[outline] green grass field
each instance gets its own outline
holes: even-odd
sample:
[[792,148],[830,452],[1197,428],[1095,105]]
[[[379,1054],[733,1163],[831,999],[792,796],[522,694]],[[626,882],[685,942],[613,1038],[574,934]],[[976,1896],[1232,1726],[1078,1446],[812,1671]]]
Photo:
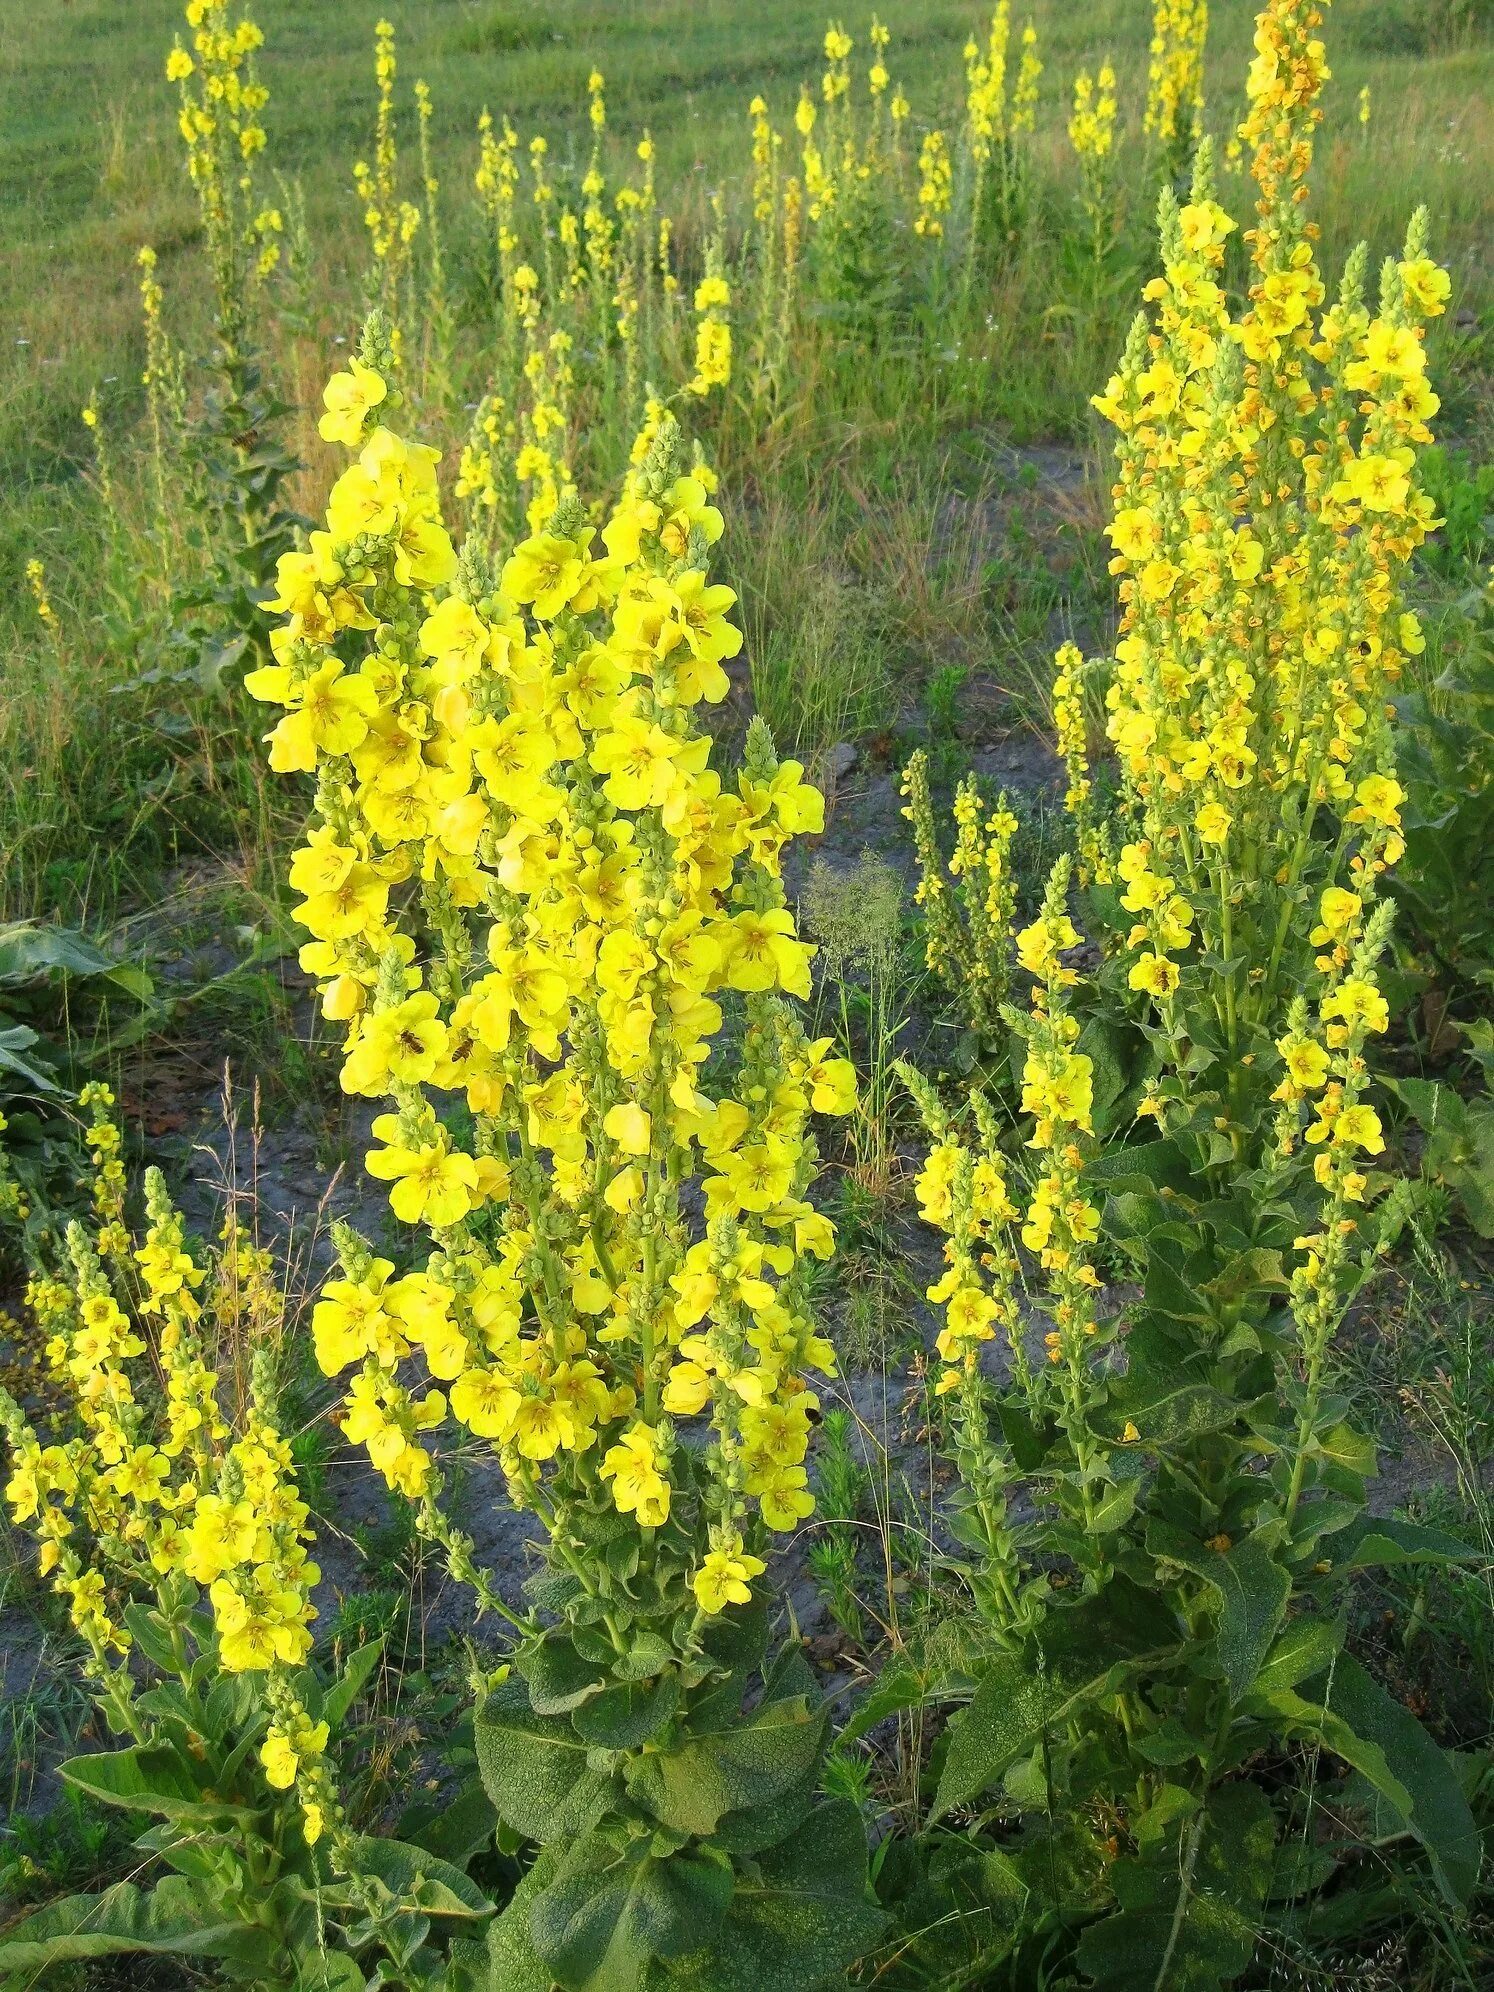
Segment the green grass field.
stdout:
[[[175,10],[163,0],[118,9],[71,0],[42,20],[8,1],[0,17],[0,69],[12,109],[0,138],[0,307],[8,332],[0,359],[0,575],[11,656],[0,689],[0,724],[31,777],[0,800],[7,864],[0,912],[22,917],[65,903],[107,918],[142,885],[125,878],[152,850],[141,829],[161,816],[152,795],[101,816],[87,757],[121,717],[100,690],[124,667],[97,589],[98,501],[80,478],[92,451],[79,411],[93,394],[122,444],[141,421],[138,248],[157,249],[169,323],[190,352],[204,338],[199,229],[163,71]],[[850,377],[826,381],[773,431],[775,530],[742,556],[759,567],[826,544],[824,509],[847,505],[851,484],[885,513],[875,534],[916,560],[952,465],[991,421],[1012,441],[1087,444],[1094,431],[1085,399],[1116,356],[1146,238],[1150,196],[1136,180],[1148,15],[1140,0],[1104,0],[1078,9],[1038,3],[1033,11],[1044,62],[1035,153],[1044,176],[1067,172],[1065,119],[1073,71],[1113,53],[1120,77],[1128,250],[1098,289],[1064,262],[1061,204],[1003,275],[987,316],[978,371],[948,392],[879,344]],[[747,150],[747,101],[760,87],[785,125],[801,82],[816,77],[821,23],[808,7],[568,7],[556,28],[532,9],[439,1],[388,12],[398,30],[405,152],[414,145],[408,88],[423,76],[434,94],[433,140],[470,401],[480,389],[486,303],[474,280],[483,260],[471,190],[478,111],[509,112],[523,135],[546,131],[562,176],[585,163],[585,77],[600,65],[609,89],[609,159],[624,163],[644,127],[657,134],[660,179],[684,244],[699,243],[713,192],[739,216]],[[1433,243],[1454,276],[1453,307],[1436,334],[1449,354],[1443,429],[1485,450],[1489,421],[1487,336],[1474,324],[1488,297],[1487,218],[1494,185],[1487,48],[1467,7],[1339,0],[1318,179],[1328,269],[1363,235],[1375,261],[1399,242],[1414,196],[1431,207]],[[304,403],[356,321],[362,241],[351,170],[372,139],[371,36],[378,8],[268,6],[263,16],[271,166],[302,189],[315,267],[313,318],[278,382]],[[968,9],[941,4],[887,9],[894,75],[909,91],[915,129],[958,122]],[[1233,126],[1251,9],[1221,9],[1211,39],[1209,124],[1224,136]],[[43,559],[54,594],[75,611],[72,660],[35,663],[34,621],[21,573],[31,557]],[[983,645],[967,614],[953,634],[924,613],[924,656],[873,659],[871,704],[890,672],[928,671]],[[303,417],[294,442],[311,466],[296,495],[314,511],[327,459]],[[757,575],[765,603],[803,596],[799,582]],[[828,448],[851,474],[832,487],[808,474]],[[203,842],[198,824],[175,825],[155,840],[159,850]],[[817,730],[834,729],[844,697],[833,690]],[[1356,119],[1364,85],[1375,107],[1367,134]]]

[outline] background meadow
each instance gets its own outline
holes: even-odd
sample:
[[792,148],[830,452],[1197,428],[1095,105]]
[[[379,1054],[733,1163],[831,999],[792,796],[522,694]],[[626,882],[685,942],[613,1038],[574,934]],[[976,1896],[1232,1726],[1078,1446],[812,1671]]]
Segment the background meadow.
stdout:
[[[936,1079],[947,1101],[975,1079],[1009,1089],[1012,1055],[931,940],[928,839],[908,822],[907,771],[947,845],[956,786],[969,774],[1010,801],[1017,825],[1001,860],[1018,924],[1038,918],[1052,861],[1070,848],[1052,658],[1111,650],[1111,437],[1093,408],[1157,265],[1156,201],[1164,183],[1186,191],[1190,135],[1170,149],[1144,131],[1151,11],[1143,0],[1016,8],[1006,88],[1014,88],[1028,18],[1041,65],[1031,129],[1002,140],[977,182],[967,121],[966,41],[991,27],[960,0],[883,7],[890,86],[867,96],[872,49],[861,15],[845,16],[869,193],[803,246],[790,295],[754,215],[751,100],[782,136],[774,198],[802,167],[793,111],[806,85],[817,98],[827,22],[798,0],[571,0],[553,8],[484,0],[258,6],[266,142],[253,205],[275,211],[278,261],[249,298],[243,346],[255,375],[226,414],[209,358],[222,325],[164,68],[181,11],[171,0],[0,0],[0,1379],[29,1414],[53,1403],[27,1322],[26,1279],[68,1215],[88,1206],[82,1118],[69,1103],[87,1079],[116,1093],[131,1178],[162,1167],[189,1224],[217,1236],[226,1210],[267,1255],[276,1392],[321,1571],[316,1664],[358,1675],[341,1706],[344,1803],[357,1828],[437,1845],[429,1815],[476,1781],[469,1702],[494,1654],[443,1549],[333,1422],[338,1395],[306,1354],[310,1310],[346,1219],[403,1263],[410,1246],[362,1162],[369,1110],[339,1086],[338,1031],[319,1015],[285,876],[312,784],[271,775],[244,670],[267,654],[274,555],[319,520],[346,454],[319,432],[324,381],[347,362],[372,303],[402,325],[403,435],[436,444],[441,494],[497,554],[519,536],[544,480],[511,481],[548,389],[520,379],[551,327],[565,327],[574,377],[559,387],[561,454],[599,517],[618,494],[649,387],[673,395],[696,366],[697,285],[723,271],[731,286],[731,379],[680,405],[718,473],[726,529],[710,565],[737,593],[743,648],[711,724],[730,769],[756,713],[826,793],[824,829],[795,842],[783,879],[802,930],[819,947],[805,1017],[855,1065],[860,1100],[824,1137],[820,1199],[840,1231],[829,1268],[808,1267],[842,1376],[821,1393],[809,1478],[819,1502],[784,1555],[778,1633],[801,1647],[840,1728],[819,1781],[869,1829],[873,1901],[862,1960],[802,1985],[1480,1987],[1494,1970],[1487,1878],[1458,1898],[1421,1834],[1395,1832],[1378,1800],[1299,1734],[1254,1759],[1287,1825],[1292,1872],[1277,1869],[1244,1931],[1148,1976],[1156,1957],[1074,1950],[1081,1921],[1005,1865],[1009,1821],[948,1794],[945,1697],[963,1706],[970,1617],[950,1498],[965,1472],[935,1391],[939,1242],[919,1220],[916,1184],[938,1118],[896,1074],[898,1060]],[[1406,1219],[1341,1331],[1330,1364],[1345,1418],[1380,1447],[1372,1510],[1463,1545],[1358,1578],[1333,1610],[1394,1701],[1425,1721],[1482,1844],[1493,1829],[1494,1551],[1486,1436],[1494,1409],[1488,1238],[1494,1233],[1494,1105],[1490,1102],[1494,25],[1486,0],[1339,0],[1330,9],[1312,208],[1330,293],[1345,256],[1369,243],[1370,296],[1415,207],[1429,209],[1428,253],[1449,270],[1447,309],[1426,330],[1439,407],[1421,476],[1445,524],[1408,567],[1406,597],[1425,632],[1397,691],[1397,766],[1409,795],[1377,1095]],[[65,1611],[7,1523],[0,1548],[0,1947],[8,1917],[140,1869],[137,1814],[58,1776],[58,1762],[105,1740]],[[554,201],[580,214],[595,152],[623,257],[647,272],[630,303],[584,290],[551,307],[562,246],[540,227],[528,148],[537,133]],[[1201,129],[1215,139],[1214,196],[1246,226],[1251,187],[1224,146],[1243,112],[1255,7],[1221,0],[1209,16]],[[397,196],[421,210],[402,273],[372,254],[354,167],[374,157],[376,23],[392,25]],[[545,292],[538,336],[517,330],[492,214],[474,188],[480,113],[513,120],[521,252],[541,268]],[[534,1564],[536,1531],[504,1506],[490,1458],[474,1441],[446,1459],[448,1508],[509,1592]],[[1078,72],[1113,63],[1117,126],[1097,240],[1067,124]],[[525,1837],[489,1820],[464,1858],[488,1900],[502,1906],[526,1869]],[[638,142],[652,138],[650,231],[670,221],[667,257],[628,234],[617,190],[643,184]],[[1101,1862],[1137,1854],[1123,1819],[1087,1789],[1073,1802]],[[488,394],[507,396],[490,446],[499,491],[486,515],[468,474]],[[951,163],[947,207],[919,203],[927,135],[943,134]],[[53,1964],[15,1983],[105,1988],[116,1964]],[[1118,778],[1096,701],[1082,719],[1107,804]],[[225,1344],[242,1382],[260,1317],[245,1303]],[[1100,1261],[1108,1312],[1134,1297],[1134,1272],[1119,1256]],[[219,1983],[205,1955],[129,1983]],[[605,78],[606,129],[588,118],[588,77]],[[1247,275],[1237,237],[1223,268],[1233,298]],[[416,80],[429,89],[422,163]],[[896,93],[908,115],[894,128],[884,106]]]

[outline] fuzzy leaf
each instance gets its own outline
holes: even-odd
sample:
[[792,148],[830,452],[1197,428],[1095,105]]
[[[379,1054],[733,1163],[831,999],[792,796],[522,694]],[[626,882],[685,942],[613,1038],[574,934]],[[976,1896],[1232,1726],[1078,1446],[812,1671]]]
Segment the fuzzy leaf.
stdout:
[[1330,1666],[1342,1647],[1345,1629],[1342,1621],[1319,1618],[1305,1614],[1285,1623],[1262,1663],[1255,1680],[1256,1691],[1293,1687]]
[[1365,1517],[1343,1533],[1334,1562],[1339,1571],[1414,1563],[1435,1563],[1448,1565],[1481,1561],[1480,1554],[1455,1536],[1435,1528],[1394,1517],[1380,1518]]
[[1398,1812],[1427,1853],[1439,1886],[1450,1900],[1466,1904],[1476,1884],[1481,1860],[1479,1832],[1451,1763],[1413,1714],[1384,1690],[1351,1656],[1341,1655],[1331,1673],[1308,1685],[1304,1696],[1316,1701],[1315,1689],[1324,1696],[1319,1733],[1324,1744],[1365,1776]]
[[572,1722],[577,1731],[586,1741],[614,1750],[634,1750],[651,1739],[672,1718],[679,1703],[678,1676],[662,1674],[648,1681],[616,1683],[573,1712]]
[[734,1889],[730,1865],[704,1852],[685,1850],[663,1859],[652,1858],[635,1842],[632,1859],[621,1855],[610,1841],[594,1836],[575,1845],[556,1879],[535,1899],[530,1924],[535,1949],[570,1992],[635,1992],[651,1960],[676,1957],[706,1947],[725,1914]]
[[168,1875],[150,1892],[122,1882],[99,1894],[69,1896],[53,1902],[0,1936],[0,1972],[29,1975],[59,1964],[121,1954],[165,1954],[208,1956],[269,1969],[276,1947],[269,1931],[249,1927],[223,1914],[194,1881]]
[[397,1898],[427,1915],[468,1919],[490,1915],[492,1906],[485,1894],[461,1869],[421,1846],[368,1834],[355,1839],[359,1872],[376,1875]]
[[339,1730],[349,1711],[378,1662],[383,1650],[384,1640],[380,1637],[364,1644],[349,1655],[337,1680],[323,1692],[322,1713],[332,1730]]
[[566,1854],[560,1846],[546,1846],[521,1881],[499,1918],[489,1927],[485,1992],[553,1992],[554,1974],[536,1948],[530,1924],[534,1906],[561,1869]]
[[791,1790],[817,1761],[823,1749],[829,1713],[802,1694],[763,1703],[749,1715],[728,1716],[718,1727],[684,1735],[670,1750],[650,1753],[628,1767],[629,1790],[664,1825],[692,1834],[710,1835],[725,1815],[770,1804]]
[[644,1981],[644,1992],[816,1992],[842,1983],[847,1968],[876,1942],[888,1919],[866,1899],[866,1839],[859,1813],[848,1801],[820,1805],[791,1836],[760,1856],[756,1874],[740,1878],[727,1915],[713,1943],[672,1963],[654,1965]]
[[1290,1575],[1274,1559],[1258,1535],[1250,1535],[1224,1552],[1215,1551],[1180,1530],[1153,1523],[1146,1536],[1147,1550],[1179,1563],[1203,1579],[1221,1598],[1215,1643],[1232,1701],[1239,1701],[1250,1688],[1282,1620],[1291,1590]]
[[568,1713],[599,1692],[606,1683],[607,1671],[604,1663],[583,1658],[572,1641],[555,1632],[547,1632],[535,1646],[518,1654],[515,1665],[528,1683],[530,1704],[537,1714],[551,1716]]
[[103,1803],[221,1828],[233,1824],[251,1830],[261,1823],[261,1815],[253,1809],[222,1800],[200,1786],[176,1752],[168,1747],[140,1745],[107,1752],[97,1752],[70,1759],[61,1766],[61,1773],[69,1782]]
[[1182,1823],[1181,1844],[1175,1835],[1151,1859],[1118,1861],[1111,1872],[1118,1910],[1084,1932],[1077,1951],[1080,1965],[1102,1992],[1214,1992],[1233,1981],[1250,1964],[1272,1871],[1276,1824],[1268,1801],[1255,1787],[1243,1783],[1215,1791],[1202,1818]]
[[1010,1764],[1033,1750],[1044,1733],[1108,1687],[1131,1661],[1176,1642],[1171,1617],[1147,1595],[1115,1578],[1102,1598],[1051,1614],[1041,1629],[1039,1650],[1034,1658],[1012,1653],[999,1654],[987,1665],[971,1704],[951,1725],[950,1743],[932,1817],[936,1819],[955,1806],[968,1803],[997,1780]]
[[586,1831],[601,1812],[612,1779],[607,1772],[590,1766],[589,1747],[566,1718],[538,1715],[530,1705],[526,1683],[515,1678],[501,1684],[474,1714],[474,1734],[482,1780],[501,1820],[517,1832],[541,1844]]

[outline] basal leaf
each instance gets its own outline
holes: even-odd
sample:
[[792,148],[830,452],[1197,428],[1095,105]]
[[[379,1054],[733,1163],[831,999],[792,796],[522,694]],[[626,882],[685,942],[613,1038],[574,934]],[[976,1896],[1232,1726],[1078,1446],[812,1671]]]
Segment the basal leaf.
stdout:
[[474,1734],[483,1783],[501,1819],[515,1831],[541,1844],[588,1830],[603,1807],[611,1781],[610,1774],[589,1764],[589,1747],[566,1718],[538,1715],[530,1705],[527,1687],[521,1679],[512,1678],[499,1686],[474,1714]]
[[251,1829],[262,1822],[259,1812],[218,1797],[194,1778],[176,1752],[166,1747],[139,1745],[113,1751],[89,1753],[69,1760],[60,1767],[64,1778],[99,1801],[131,1810],[221,1827],[231,1824]]
[[1101,1598],[1053,1613],[1043,1625],[1034,1655],[1001,1653],[988,1664],[969,1707],[951,1723],[949,1748],[932,1815],[936,1819],[954,1807],[971,1801],[1001,1776],[1010,1764],[1033,1750],[1046,1729],[1067,1720],[1079,1707],[1102,1692],[1132,1659],[1175,1640],[1171,1619],[1159,1603],[1116,1578]]
[[1204,1813],[1182,1825],[1181,1834],[1147,1860],[1119,1860],[1111,1872],[1117,1907],[1113,1914],[1084,1931],[1077,1958],[1099,1992],[1215,1992],[1234,1981],[1251,1961],[1272,1872],[1276,1824],[1268,1801],[1256,1787],[1243,1783],[1214,1791]]
[[1411,1563],[1435,1563],[1448,1565],[1477,1562],[1480,1555],[1466,1543],[1445,1531],[1396,1517],[1375,1518],[1366,1516],[1346,1530],[1336,1547],[1335,1563],[1340,1571]]
[[859,1812],[845,1800],[819,1806],[793,1834],[760,1856],[756,1874],[741,1877],[729,1910],[713,1944],[672,1963],[654,1966],[645,1980],[645,1992],[814,1992],[841,1983],[849,1966],[879,1939],[888,1918],[867,1899],[865,1835]]
[[[1353,1657],[1344,1654],[1321,1683],[1330,1712],[1337,1719],[1336,1742],[1325,1734],[1324,1742],[1367,1775],[1406,1819],[1410,1830],[1426,1849],[1438,1884],[1452,1901],[1467,1903],[1477,1881],[1482,1853],[1477,1827],[1451,1762],[1412,1713],[1385,1691]],[[1342,1747],[1344,1727],[1370,1748],[1352,1756]],[[1382,1784],[1371,1767],[1377,1760],[1388,1768],[1394,1785]]]
[[212,1957],[267,1969],[273,1961],[275,1946],[270,1932],[242,1924],[224,1913],[199,1884],[177,1876],[167,1876],[150,1892],[122,1882],[99,1894],[69,1896],[53,1902],[0,1936],[0,1972],[17,1975],[15,1983],[42,1982],[36,1975],[56,1965],[121,1954],[166,1954]]
[[595,1836],[576,1845],[555,1878],[535,1899],[529,1922],[536,1950],[570,1992],[636,1992],[650,1963],[709,1947],[733,1896],[733,1876],[728,1862],[701,1850],[683,1850],[665,1858],[652,1858],[641,1841],[622,1854],[611,1841]]

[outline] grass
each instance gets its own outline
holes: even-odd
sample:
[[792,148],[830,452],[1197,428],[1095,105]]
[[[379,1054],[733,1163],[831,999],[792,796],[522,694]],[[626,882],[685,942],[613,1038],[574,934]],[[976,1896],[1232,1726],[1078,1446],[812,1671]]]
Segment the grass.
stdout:
[[[172,331],[190,353],[203,345],[198,218],[182,166],[163,58],[180,21],[175,0],[72,0],[47,12],[0,3],[0,77],[13,111],[0,138],[0,319],[14,330],[0,361],[0,848],[0,919],[52,915],[106,926],[123,906],[150,901],[183,858],[227,855],[239,875],[269,876],[286,805],[268,798],[243,705],[133,683],[156,660],[127,654],[97,551],[104,532],[80,407],[97,392],[112,450],[124,453],[141,404],[136,248],[156,246]],[[949,342],[947,300],[925,299],[899,327],[815,342],[770,426],[741,408],[725,415],[713,446],[749,519],[728,550],[728,574],[743,594],[754,695],[783,737],[811,753],[882,724],[921,680],[958,663],[991,669],[1036,717],[1059,605],[1045,545],[1031,557],[1001,519],[996,552],[990,436],[1093,443],[1086,398],[1114,360],[1148,250],[1149,187],[1132,146],[1125,246],[1101,274],[1081,254],[1064,120],[1074,69],[1114,53],[1124,117],[1134,128],[1144,85],[1146,9],[1132,0],[1101,0],[1080,10],[1034,0],[1045,71],[1035,148],[1040,212],[991,285],[976,351]],[[737,206],[746,168],[746,100],[761,87],[784,128],[800,83],[818,76],[820,8],[776,0],[746,11],[722,1],[572,6],[554,27],[529,7],[478,0],[312,9],[264,0],[271,163],[301,188],[316,261],[316,324],[281,336],[272,371],[301,409],[290,438],[306,465],[295,496],[314,510],[331,460],[304,411],[360,313],[363,248],[350,171],[371,140],[373,21],[387,11],[399,35],[403,141],[414,147],[409,92],[417,75],[431,83],[448,264],[468,354],[480,354],[488,307],[471,181],[477,113],[485,104],[549,135],[557,177],[574,176],[585,149],[584,84],[594,62],[606,73],[614,160],[645,124],[656,128],[660,186],[686,245],[698,241],[715,191]],[[1454,305],[1437,344],[1440,383],[1453,425],[1486,450],[1490,420],[1484,335],[1457,320],[1488,298],[1482,227],[1494,179],[1480,10],[1453,0],[1339,0],[1332,17],[1335,67],[1318,170],[1328,267],[1363,232],[1377,257],[1400,240],[1412,184],[1433,210],[1432,240],[1455,274]],[[960,50],[980,11],[957,0],[883,8],[916,124],[957,125],[963,88]],[[1241,76],[1250,9],[1216,9],[1210,74]],[[40,644],[21,571],[30,556],[43,559],[66,637]],[[117,493],[128,541],[148,534],[143,490]],[[1363,84],[1376,106],[1367,135],[1354,115]],[[1226,131],[1234,110],[1220,88],[1209,121]],[[1079,546],[1086,582],[1100,564]]]

